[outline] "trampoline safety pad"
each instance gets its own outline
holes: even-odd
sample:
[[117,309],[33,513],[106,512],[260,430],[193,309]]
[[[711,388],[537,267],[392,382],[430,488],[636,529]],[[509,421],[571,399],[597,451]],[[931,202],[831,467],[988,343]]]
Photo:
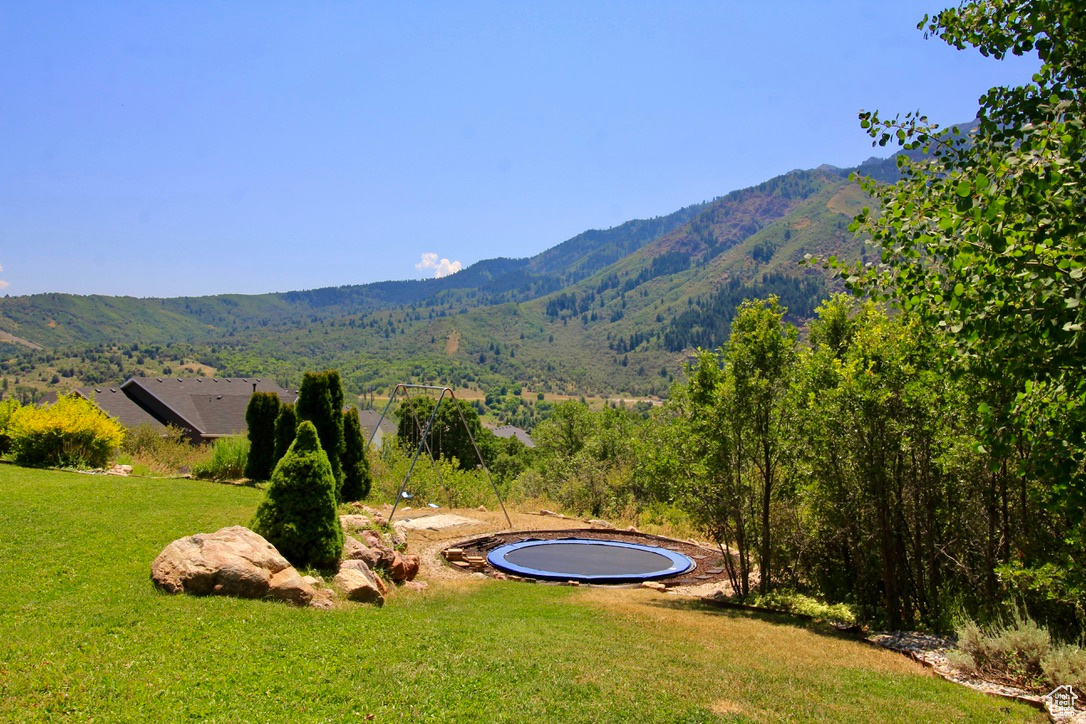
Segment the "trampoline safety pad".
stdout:
[[695,567],[695,562],[684,554],[659,547],[626,542],[577,538],[550,540],[529,540],[503,545],[490,551],[487,556],[488,562],[497,569],[516,575],[545,580],[609,584],[634,583],[671,577],[686,573]]

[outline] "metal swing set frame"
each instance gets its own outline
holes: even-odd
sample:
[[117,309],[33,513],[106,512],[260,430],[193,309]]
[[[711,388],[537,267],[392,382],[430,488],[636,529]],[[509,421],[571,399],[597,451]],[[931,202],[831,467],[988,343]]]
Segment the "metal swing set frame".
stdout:
[[510,528],[512,524],[500,493],[495,484],[453,390],[449,387],[426,385],[397,383],[367,443],[367,450],[371,447],[380,425],[385,420],[389,410],[402,390],[404,399],[411,399],[410,390],[431,391],[441,391],[424,429],[419,420],[417,414],[413,415],[415,424],[419,434],[419,444],[414,453],[409,468],[398,493],[388,520],[391,522],[397,508],[405,493],[416,463],[423,450],[427,452],[434,470],[438,477],[440,483],[444,488],[444,483],[428,440],[429,435],[433,427],[439,409],[447,397],[452,400],[477,457],[480,466],[486,475],[495,494]]

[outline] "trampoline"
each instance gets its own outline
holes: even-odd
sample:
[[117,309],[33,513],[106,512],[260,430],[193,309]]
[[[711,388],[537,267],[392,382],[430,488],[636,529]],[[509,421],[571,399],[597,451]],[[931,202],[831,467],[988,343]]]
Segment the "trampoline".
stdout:
[[635,583],[672,577],[691,571],[696,565],[692,559],[681,553],[659,547],[627,542],[581,538],[565,538],[550,540],[528,540],[499,546],[488,553],[487,560],[495,568],[515,575],[551,581],[577,581],[587,583],[610,584]]

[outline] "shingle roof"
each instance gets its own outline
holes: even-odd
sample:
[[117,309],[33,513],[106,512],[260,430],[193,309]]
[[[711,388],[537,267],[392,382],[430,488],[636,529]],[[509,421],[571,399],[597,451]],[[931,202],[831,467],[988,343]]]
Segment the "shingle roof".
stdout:
[[115,387],[100,388],[82,388],[75,390],[77,394],[92,401],[108,415],[117,419],[126,427],[131,428],[137,427],[141,424],[149,425],[158,432],[165,433],[165,426],[145,409],[137,404],[119,389]]
[[124,383],[120,388],[136,404],[146,408],[149,413],[160,420],[187,428],[205,438],[244,433],[246,429],[245,412],[250,398],[254,391],[276,393],[284,403],[294,403],[298,393],[281,388],[270,380],[258,378],[159,378],[133,377]]
[[[397,428],[396,423],[386,417],[382,422],[380,413],[374,410],[359,410],[360,423],[363,433],[364,440],[368,443],[372,435],[373,437],[373,445],[379,449],[385,436],[395,435]],[[373,435],[375,428],[378,434]],[[380,424],[378,429],[379,420]]]
[[515,437],[528,448],[534,448],[535,444],[528,433],[519,427],[508,425],[495,427],[491,430],[496,437],[505,438]]

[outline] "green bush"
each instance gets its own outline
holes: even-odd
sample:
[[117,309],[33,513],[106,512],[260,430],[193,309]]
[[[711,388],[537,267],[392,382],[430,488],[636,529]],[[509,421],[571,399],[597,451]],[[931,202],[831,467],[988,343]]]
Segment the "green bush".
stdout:
[[1064,644],[1055,646],[1041,658],[1041,666],[1048,683],[1052,686],[1070,685],[1081,691],[1086,689],[1086,650],[1081,648]]
[[743,601],[748,604],[812,617],[818,619],[848,624],[857,624],[857,617],[854,611],[846,604],[828,604],[803,594],[787,591],[775,591],[764,595],[752,594]]
[[312,566],[323,569],[334,568],[342,553],[344,537],[337,513],[336,484],[328,458],[321,447],[315,426],[309,420],[299,424],[297,437],[272,474],[270,486],[254,517],[253,529],[273,545],[296,567]]
[[341,458],[344,478],[339,500],[347,502],[363,500],[369,495],[372,479],[365,449],[366,444],[363,437],[357,410],[352,407],[344,410],[344,446]]
[[249,449],[249,442],[246,437],[236,436],[227,436],[215,440],[212,447],[211,459],[207,462],[194,465],[192,471],[193,477],[218,481],[227,480],[238,480],[244,476]]
[[280,398],[273,392],[253,392],[246,410],[247,435],[249,443],[249,453],[244,473],[245,477],[254,480],[268,480],[276,462],[274,455],[275,449],[275,428],[280,406]]
[[957,626],[958,648],[950,654],[951,663],[966,672],[999,679],[1009,680],[1024,686],[1047,688],[1068,684],[1079,687],[1086,686],[1086,649],[1053,642],[1048,630],[1016,610],[1010,624],[999,623],[988,627],[982,627],[968,617]]
[[11,438],[9,432],[9,428],[10,420],[13,414],[20,406],[19,401],[13,398],[9,398],[5,400],[0,400],[0,455],[3,455],[10,451]]
[[82,467],[100,468],[107,465],[115,449],[119,447],[124,437],[124,428],[119,422],[108,416],[91,401],[76,395],[62,396],[52,406],[39,407],[30,405],[21,407],[12,411],[8,425],[12,451],[17,464],[31,466]]

